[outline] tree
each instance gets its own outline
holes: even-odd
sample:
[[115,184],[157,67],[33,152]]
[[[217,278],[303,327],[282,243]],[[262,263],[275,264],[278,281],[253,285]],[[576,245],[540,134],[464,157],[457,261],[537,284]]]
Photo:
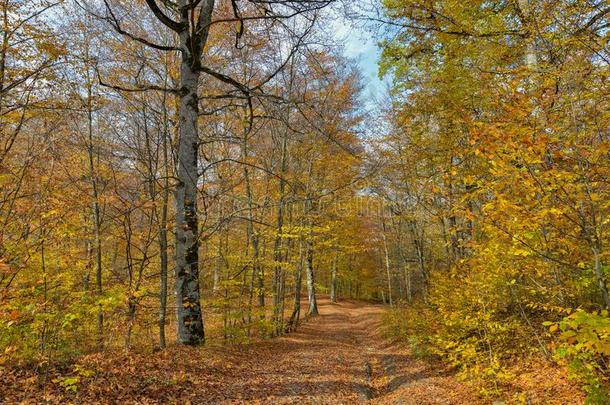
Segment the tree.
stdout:
[[[147,0],[146,4],[159,23],[178,37],[174,45],[162,45],[124,30],[122,22],[109,2],[105,2],[104,14],[96,13],[98,17],[108,22],[117,32],[144,45],[160,50],[180,53],[180,71],[176,89],[167,89],[157,86],[141,86],[138,90],[155,90],[170,91],[179,97],[178,122],[176,184],[174,192],[175,242],[175,284],[178,324],[178,340],[184,344],[199,344],[204,342],[203,320],[201,310],[199,280],[199,236],[197,203],[198,199],[199,113],[199,83],[202,72],[233,87],[248,99],[277,74],[277,69],[255,86],[249,87],[226,75],[210,68],[205,59],[204,51],[212,25],[237,21],[241,27],[237,33],[237,42],[243,34],[244,20],[269,19],[280,20],[315,11],[329,5],[330,1],[299,2],[272,1],[261,4],[253,2],[242,12],[234,2],[233,17],[213,20],[213,15],[217,6],[213,0],[195,1],[183,0],[163,11],[155,0]],[[114,87],[119,89],[128,90],[120,86]]]
[[[591,145],[606,151],[607,137],[603,136],[594,113],[602,104],[603,85],[600,81],[609,59],[600,42],[608,10],[599,3],[577,2],[569,5],[563,2],[517,0],[492,4],[483,1],[455,2],[385,1],[382,22],[387,22],[392,35],[383,44],[382,72],[393,74],[392,106],[388,112],[391,129],[374,152],[387,163],[375,191],[396,208],[397,223],[407,223],[413,246],[407,246],[397,225],[397,255],[411,251],[422,267],[422,286],[442,327],[430,344],[461,367],[464,373],[491,386],[504,375],[504,355],[515,347],[511,343],[519,335],[544,358],[549,356],[543,319],[558,319],[558,311],[565,315],[581,305],[593,310],[607,307],[607,283],[598,242],[605,238],[598,225],[607,216],[599,202],[608,190],[598,180],[607,157],[590,152]],[[477,372],[480,362],[487,364],[487,377]],[[472,334],[479,334],[479,339],[469,340]]]

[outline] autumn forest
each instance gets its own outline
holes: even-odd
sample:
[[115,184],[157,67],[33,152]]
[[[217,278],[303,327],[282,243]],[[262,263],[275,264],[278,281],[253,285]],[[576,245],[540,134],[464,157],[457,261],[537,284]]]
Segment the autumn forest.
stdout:
[[610,6],[603,0],[0,0],[0,404],[26,403],[339,404],[610,404]]

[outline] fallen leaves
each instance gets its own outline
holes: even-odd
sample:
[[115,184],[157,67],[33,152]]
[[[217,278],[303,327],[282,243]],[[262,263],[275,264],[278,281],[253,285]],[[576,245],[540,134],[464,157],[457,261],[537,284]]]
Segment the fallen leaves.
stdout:
[[[428,363],[415,359],[407,348],[388,343],[378,332],[384,307],[356,302],[345,302],[333,305],[323,298],[320,302],[321,315],[304,324],[299,331],[282,338],[245,345],[200,348],[172,346],[166,350],[152,353],[99,353],[81,357],[77,363],[68,368],[53,368],[40,373],[24,369],[0,369],[3,383],[0,387],[0,397],[7,403],[107,403],[254,404],[261,403],[284,404],[305,403],[328,404],[355,404],[367,401],[378,404],[412,403],[433,404],[484,403],[474,389],[459,381],[441,365]],[[521,383],[519,390],[536,389]],[[569,390],[569,384],[562,389]]]

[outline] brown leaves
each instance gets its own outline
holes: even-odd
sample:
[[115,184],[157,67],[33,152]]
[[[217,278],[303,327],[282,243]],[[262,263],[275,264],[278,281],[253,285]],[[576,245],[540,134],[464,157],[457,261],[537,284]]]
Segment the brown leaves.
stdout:
[[[4,385],[0,385],[0,397],[12,402],[36,403],[43,399],[52,403],[74,402],[87,403],[193,403],[241,403],[246,404],[269,403],[277,404],[316,403],[325,404],[370,402],[381,404],[407,403],[430,404],[486,403],[473,388],[459,381],[441,364],[431,364],[414,358],[407,348],[388,343],[379,333],[381,306],[345,301],[331,306],[326,298],[320,301],[321,316],[301,326],[300,330],[283,338],[246,345],[203,349],[188,347],[172,346],[161,352],[140,354],[119,352],[100,353],[81,357],[76,365],[66,369],[54,368],[40,374],[30,369],[0,369]],[[515,392],[536,399],[546,399],[553,395],[577,399],[573,386],[561,379],[561,371],[541,365],[526,370],[519,364],[520,376],[508,396]],[[534,381],[542,381],[539,387]],[[547,376],[540,380],[541,373]]]

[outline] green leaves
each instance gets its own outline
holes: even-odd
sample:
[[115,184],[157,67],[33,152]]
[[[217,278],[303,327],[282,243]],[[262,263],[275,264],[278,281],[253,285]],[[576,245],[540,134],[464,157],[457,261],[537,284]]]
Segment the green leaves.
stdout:
[[585,385],[586,389],[589,393],[589,398],[593,403],[597,403],[596,396],[603,395],[604,385],[608,383],[606,360],[610,353],[610,318],[607,310],[589,312],[582,310],[578,310],[558,322],[545,322],[544,325],[549,327],[549,332],[558,333],[559,345],[555,351],[556,357],[568,363],[573,377],[580,379]]
[[77,393],[78,387],[82,380],[89,378],[95,375],[95,371],[84,368],[81,364],[75,364],[73,367],[72,375],[68,376],[61,376],[54,379],[52,381],[61,387],[67,392]]

